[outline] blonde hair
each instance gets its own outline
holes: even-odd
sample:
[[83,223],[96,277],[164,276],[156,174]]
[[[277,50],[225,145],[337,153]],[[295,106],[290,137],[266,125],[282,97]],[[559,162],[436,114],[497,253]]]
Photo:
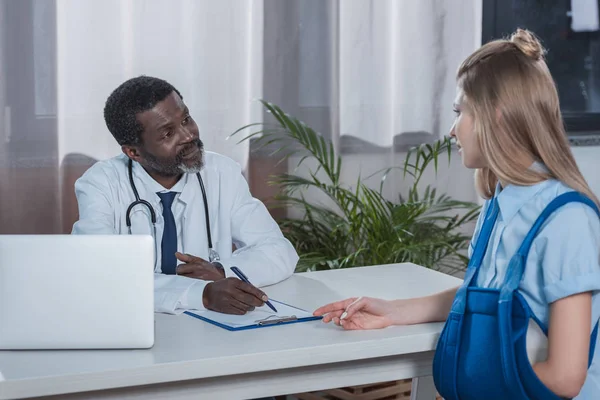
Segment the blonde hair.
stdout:
[[[564,130],[556,87],[544,59],[545,50],[534,34],[526,30],[518,29],[510,38],[489,42],[470,55],[461,65],[457,74],[458,83],[463,90],[467,105],[472,111],[474,118],[474,127],[480,149],[487,163],[486,167],[478,169],[475,174],[476,186],[481,196],[488,199],[493,196],[497,182],[526,186],[535,184],[550,178],[556,179],[591,198],[596,204],[600,204],[597,198],[592,192],[577,166]],[[548,171],[530,168],[532,161],[541,161]]]

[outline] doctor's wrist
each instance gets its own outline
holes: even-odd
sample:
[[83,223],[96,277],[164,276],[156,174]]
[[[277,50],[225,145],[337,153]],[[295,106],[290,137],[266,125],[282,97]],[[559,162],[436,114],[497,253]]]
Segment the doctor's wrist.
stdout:
[[224,271],[224,266],[220,263],[216,261],[211,263],[215,268],[222,276],[223,279],[226,278],[225,269]]
[[207,287],[212,283],[208,282],[204,287],[202,295],[202,304],[204,308],[208,309],[207,306]]

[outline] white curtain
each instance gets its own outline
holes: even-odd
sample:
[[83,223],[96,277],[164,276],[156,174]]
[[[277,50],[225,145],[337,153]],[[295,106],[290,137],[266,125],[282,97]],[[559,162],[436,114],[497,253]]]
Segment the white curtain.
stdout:
[[388,149],[394,144],[417,144],[424,140],[434,140],[447,133],[453,119],[452,104],[455,94],[455,73],[461,61],[480,45],[481,27],[481,0],[318,0],[265,0],[265,34],[264,95],[336,142],[341,141],[343,151],[365,152],[365,144]]
[[480,15],[481,0],[423,0],[415,1],[381,0],[344,0],[339,2],[339,76],[340,134],[352,136],[382,147],[392,146],[395,136],[411,133],[433,134],[436,138],[446,133],[453,119],[452,104],[455,93],[455,72],[461,61],[480,44]]
[[[128,78],[142,74],[158,76],[171,82],[181,91],[199,125],[206,148],[230,156],[245,166],[248,158],[248,145],[235,145],[224,138],[240,126],[262,120],[260,105],[254,100],[263,97],[263,82],[270,100],[279,103],[335,140],[341,136],[350,136],[379,147],[390,147],[398,137],[407,133],[428,134],[435,138],[445,134],[451,123],[456,69],[461,60],[479,44],[481,0],[427,0],[411,1],[389,0],[266,1],[206,0],[115,0],[95,1],[57,0],[57,63],[59,162],[68,154],[80,153],[100,160],[119,153],[118,146],[106,129],[102,115],[104,103],[111,90]],[[263,50],[263,44],[277,48]],[[269,33],[264,33],[264,26],[270,26]]]
[[248,144],[235,145],[225,137],[241,126],[261,120],[262,113],[259,104],[252,100],[262,97],[262,0],[245,1],[229,0],[107,0],[97,1],[57,0],[57,32],[58,146],[59,164],[70,154],[81,154],[97,159],[109,158],[119,153],[120,149],[106,128],[103,118],[104,103],[111,91],[124,81],[138,75],[156,76],[169,81],[181,92],[200,128],[201,137],[207,150],[215,151],[233,158],[245,167],[248,159]]
[[[0,40],[0,160],[7,160],[8,158],[6,147],[6,143],[8,143],[10,131],[10,119],[6,101],[6,79],[2,79],[6,77],[4,56],[5,50],[4,51],[5,40]],[[0,3],[0,26],[3,26],[5,18],[4,13],[4,4]],[[4,166],[0,163],[0,167]]]

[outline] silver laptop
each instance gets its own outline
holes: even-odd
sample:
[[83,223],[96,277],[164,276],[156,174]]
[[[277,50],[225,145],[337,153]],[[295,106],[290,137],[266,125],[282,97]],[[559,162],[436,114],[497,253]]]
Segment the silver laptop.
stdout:
[[0,349],[97,349],[148,348],[154,345],[154,242],[151,236],[125,235],[0,235]]

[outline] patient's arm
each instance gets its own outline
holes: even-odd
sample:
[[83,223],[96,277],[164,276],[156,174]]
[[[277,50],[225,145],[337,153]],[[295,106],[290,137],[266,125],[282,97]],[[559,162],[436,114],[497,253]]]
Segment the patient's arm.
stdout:
[[432,322],[445,321],[449,313],[457,288],[453,288],[433,295],[417,298],[388,301],[369,297],[351,298],[326,305],[315,310],[314,315],[324,316],[323,320],[326,324],[331,321],[350,330],[383,328],[392,325],[406,325]]

